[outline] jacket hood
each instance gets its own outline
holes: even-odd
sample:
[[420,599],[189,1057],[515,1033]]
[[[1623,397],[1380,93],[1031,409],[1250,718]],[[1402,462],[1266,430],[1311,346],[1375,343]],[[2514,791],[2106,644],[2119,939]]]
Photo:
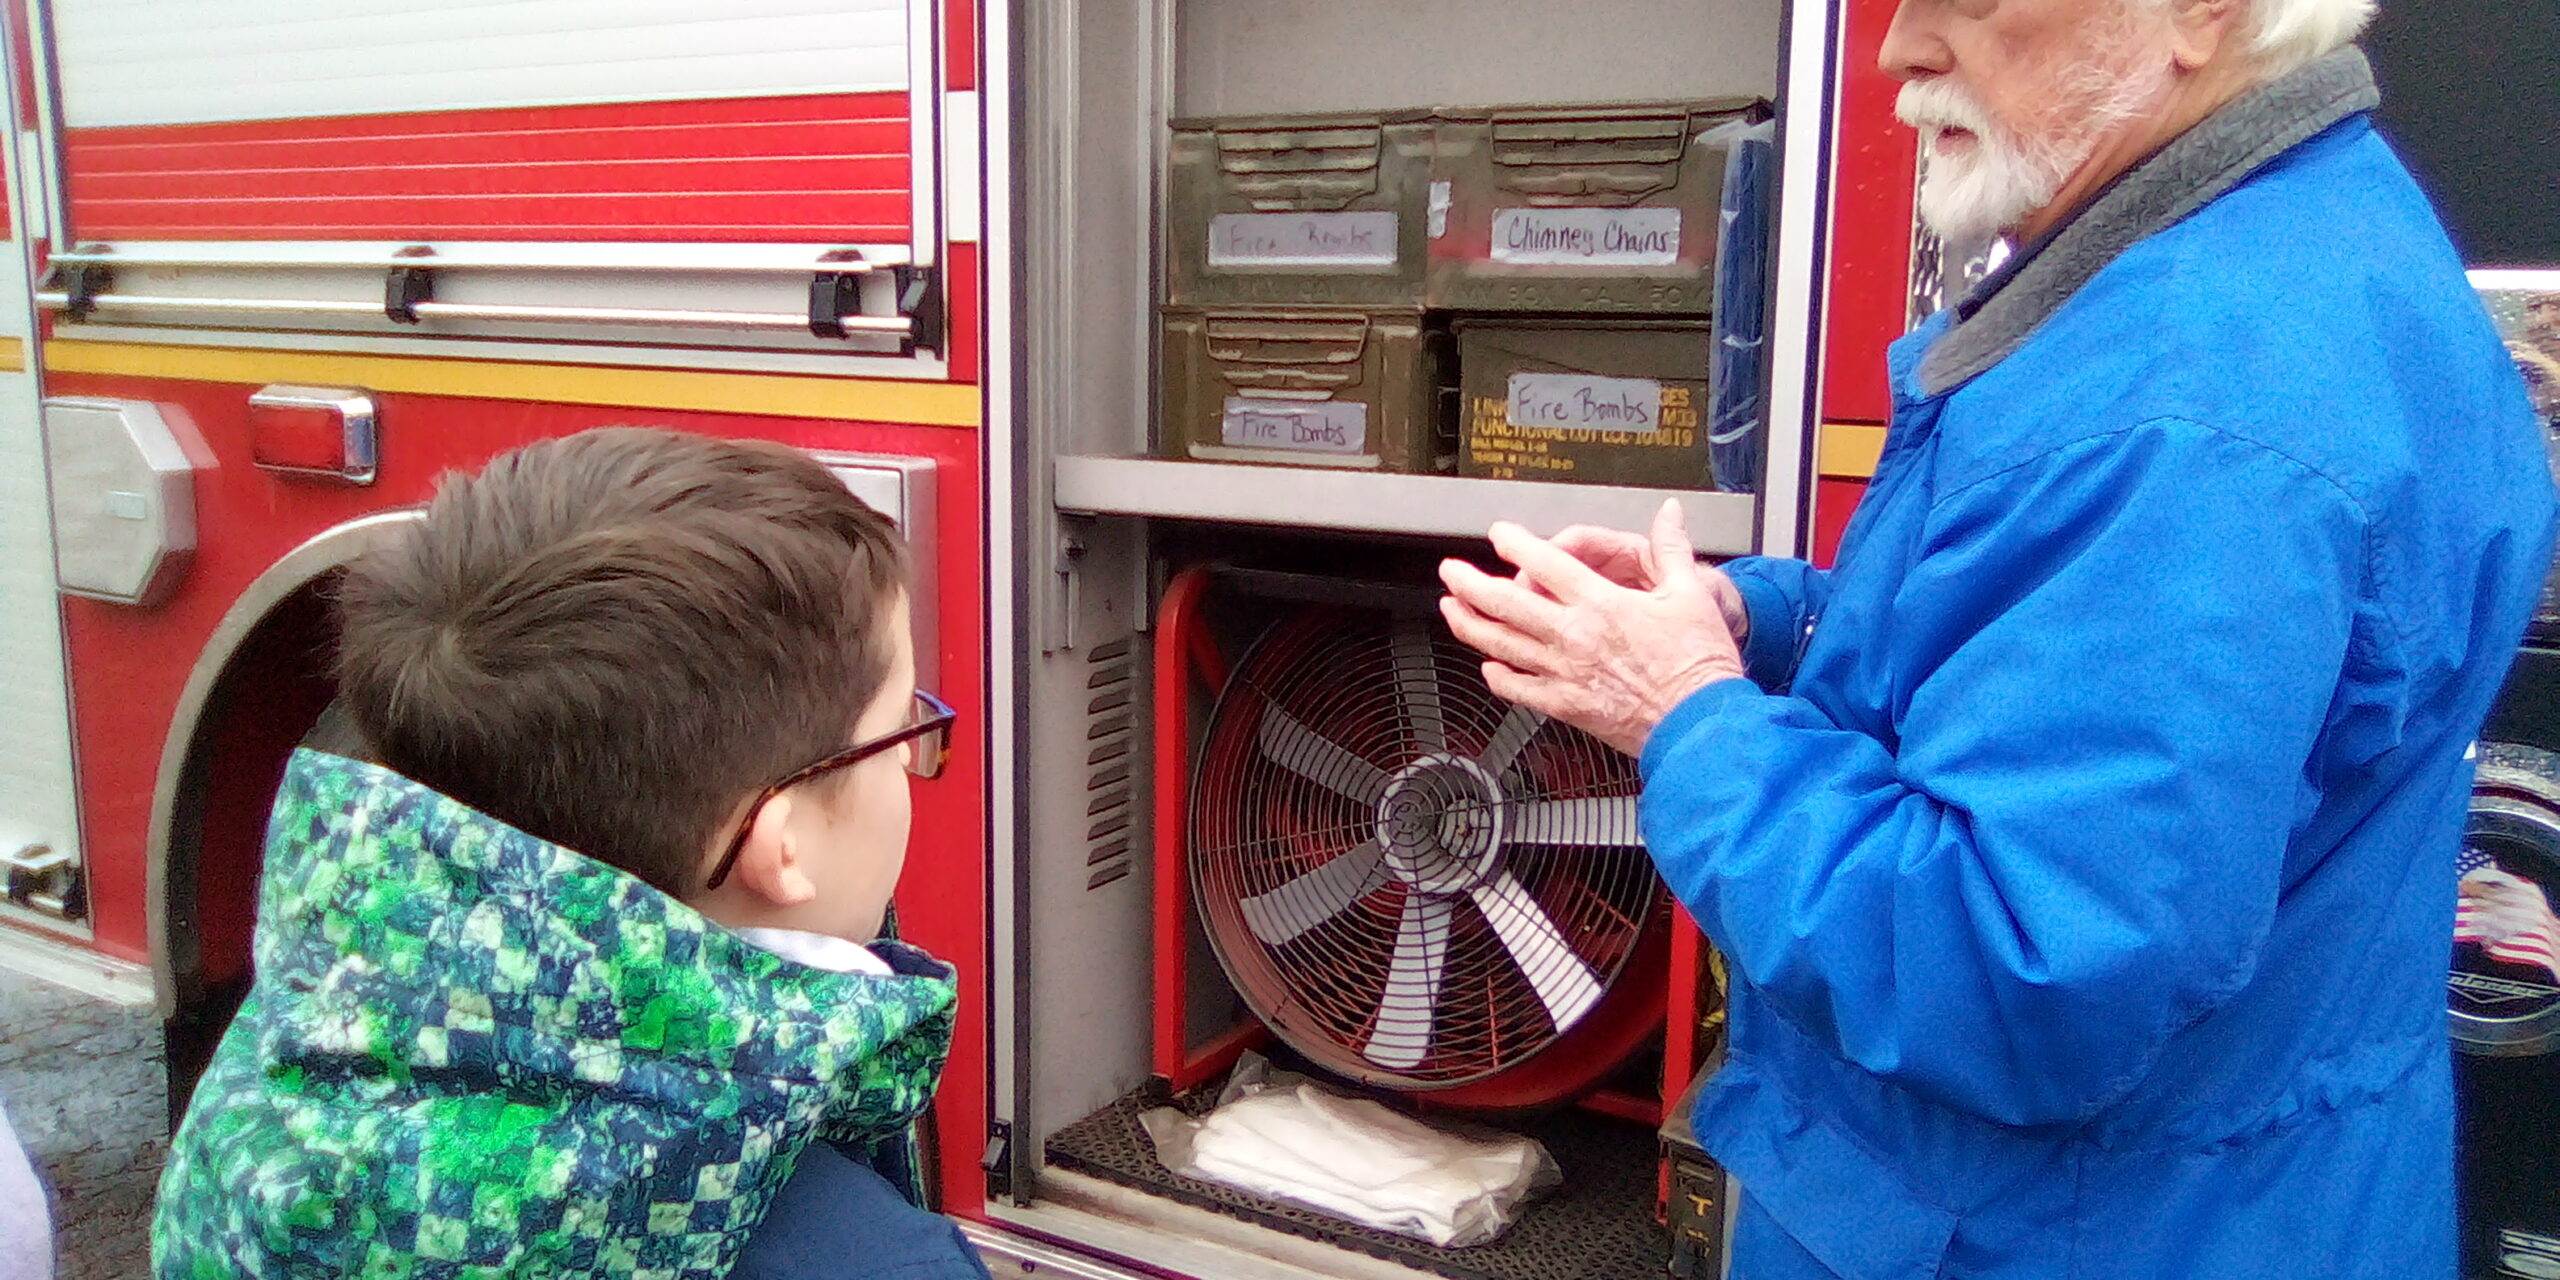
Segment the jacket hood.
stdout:
[[[951,969],[910,948],[883,944],[899,975],[887,978],[814,969],[761,949],[630,874],[510,826],[383,767],[306,750],[292,758],[270,828],[257,943],[259,972],[306,974],[311,983],[276,1029],[282,1038],[314,1052],[364,1055],[392,1074],[468,1066],[590,1081],[743,1075],[832,1087],[846,1085],[849,1068],[876,1058],[911,1059],[937,1073],[957,992]],[[900,1103],[891,1124],[911,1117],[921,1098]]]
[[957,991],[951,968],[894,942],[874,946],[897,972],[884,976],[817,970],[760,949],[631,875],[512,827],[381,767],[305,750],[292,758],[269,830],[252,991],[197,1089],[162,1178],[154,1256],[162,1277],[436,1274],[721,1277],[811,1138],[894,1141],[929,1102],[948,1050]]

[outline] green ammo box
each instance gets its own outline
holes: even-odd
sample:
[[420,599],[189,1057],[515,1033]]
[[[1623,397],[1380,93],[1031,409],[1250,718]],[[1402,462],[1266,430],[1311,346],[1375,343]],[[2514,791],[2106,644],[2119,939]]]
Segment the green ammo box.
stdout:
[[1179,306],[1296,305],[1420,307],[1423,301],[1435,126],[1429,112],[1411,111],[1174,121],[1168,155],[1166,231],[1170,304]]
[[1607,322],[1603,321],[1460,319],[1455,326],[1460,372],[1460,475],[1483,477],[1679,489],[1714,487],[1705,415],[1709,404],[1710,325],[1702,321]]
[[1699,102],[1574,108],[1495,108],[1441,111],[1435,174],[1449,194],[1445,227],[1430,240],[1429,304],[1458,311],[1706,315],[1712,311],[1727,145],[1711,130],[1767,117],[1767,103],[1752,97]]
[[1451,344],[1447,332],[1427,325],[1421,310],[1275,309],[1216,310],[1167,306],[1161,315],[1160,453],[1178,459],[1384,470],[1403,473],[1448,472],[1454,461],[1453,403],[1446,381]]

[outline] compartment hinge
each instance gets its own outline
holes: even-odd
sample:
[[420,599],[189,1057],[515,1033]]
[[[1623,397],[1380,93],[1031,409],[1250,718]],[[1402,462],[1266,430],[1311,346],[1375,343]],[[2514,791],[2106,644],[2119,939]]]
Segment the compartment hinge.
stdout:
[[903,265],[891,268],[897,289],[895,309],[911,321],[910,335],[905,345],[909,355],[918,347],[946,355],[945,327],[946,301],[940,273],[935,268]]
[[1013,1168],[1012,1127],[1009,1121],[990,1121],[988,1140],[982,1156],[981,1166],[987,1177],[986,1194],[990,1200],[1009,1198],[1013,1192]]
[[388,319],[397,324],[414,325],[421,323],[417,308],[420,304],[434,301],[434,276],[426,266],[398,266],[389,269],[386,275],[384,311]]
[[386,270],[384,294],[384,311],[389,321],[404,325],[416,325],[422,322],[417,307],[436,301],[436,283],[433,271],[438,264],[432,261],[437,255],[433,246],[411,243],[393,253],[394,264]]
[[27,909],[65,921],[80,921],[88,916],[85,883],[80,866],[69,853],[39,843],[29,844],[1,859],[6,868],[6,895],[9,901]]
[[1058,582],[1058,608],[1043,645],[1046,652],[1073,651],[1079,647],[1079,622],[1083,608],[1082,581],[1083,561],[1088,549],[1079,525],[1074,521],[1061,520],[1059,538],[1052,566]]
[[113,271],[105,265],[90,263],[54,263],[48,285],[61,291],[63,297],[62,308],[67,318],[73,321],[85,321],[97,308],[97,298],[113,289]]
[[821,263],[846,263],[844,270],[821,270],[812,277],[809,294],[809,327],[812,334],[821,338],[843,338],[847,336],[845,317],[860,314],[859,285],[870,269],[858,251],[838,248],[819,255]]

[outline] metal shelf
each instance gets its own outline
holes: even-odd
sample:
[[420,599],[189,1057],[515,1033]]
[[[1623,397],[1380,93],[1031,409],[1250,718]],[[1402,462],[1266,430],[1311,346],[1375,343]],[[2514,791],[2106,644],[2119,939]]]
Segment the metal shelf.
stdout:
[[1509,520],[1546,535],[1576,523],[1642,530],[1666,498],[1684,505],[1690,535],[1700,551],[1721,556],[1752,552],[1758,500],[1747,494],[1603,486],[1117,457],[1067,456],[1055,460],[1055,504],[1061,512],[1126,515],[1402,535],[1480,537],[1494,519]]

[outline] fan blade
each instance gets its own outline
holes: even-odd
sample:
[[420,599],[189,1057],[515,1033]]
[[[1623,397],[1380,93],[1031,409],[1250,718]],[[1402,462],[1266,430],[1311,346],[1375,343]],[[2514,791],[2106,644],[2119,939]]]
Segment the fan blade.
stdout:
[[1419,619],[1400,617],[1395,622],[1389,639],[1396,686],[1410,720],[1420,752],[1427,754],[1447,751],[1446,722],[1432,639]]
[[1546,722],[1545,717],[1522,707],[1512,706],[1498,725],[1489,744],[1477,761],[1489,774],[1499,779],[1511,769],[1518,755]]
[[1389,784],[1388,774],[1339,745],[1319,735],[1274,705],[1265,707],[1258,731],[1258,744],[1265,757],[1322,788],[1359,803],[1375,806]]
[[1507,871],[1470,891],[1474,901],[1546,1007],[1557,1030],[1568,1029],[1598,1002],[1604,988],[1567,942],[1550,917],[1515,876]]
[[1347,851],[1268,892],[1241,900],[1238,905],[1248,926],[1257,938],[1269,945],[1282,945],[1339,914],[1385,882],[1384,850],[1373,840]]
[[1638,797],[1629,795],[1524,801],[1513,806],[1507,825],[1507,839],[1514,844],[1539,844],[1591,848],[1642,848]]
[[1405,1070],[1418,1066],[1430,1052],[1436,1006],[1447,954],[1452,907],[1448,898],[1417,892],[1407,894],[1388,974],[1382,991],[1377,1019],[1362,1053],[1370,1061],[1388,1069]]

